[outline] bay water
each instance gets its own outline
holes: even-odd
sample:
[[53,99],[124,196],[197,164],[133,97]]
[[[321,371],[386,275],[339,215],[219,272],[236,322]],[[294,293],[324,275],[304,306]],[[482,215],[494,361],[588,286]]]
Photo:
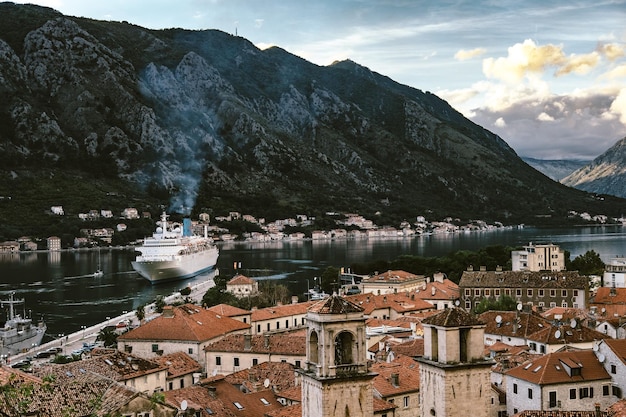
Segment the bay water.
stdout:
[[[554,243],[571,253],[571,259],[590,250],[596,250],[605,262],[616,256],[626,256],[626,226],[596,226],[569,228],[518,228],[419,236],[407,238],[279,241],[281,242],[228,242],[219,244],[220,252],[217,269],[221,275],[230,278],[235,272],[235,267],[243,274],[260,279],[277,279],[295,294],[300,296],[328,266],[347,267],[352,263],[379,260],[392,260],[400,255],[441,256],[460,250],[475,250],[492,245],[503,245],[517,247],[531,243]],[[213,279],[215,271],[186,280],[153,285],[132,270],[131,263],[135,256],[133,249],[104,249],[98,250],[84,250],[11,254],[0,254],[0,299],[7,299],[9,292],[15,291],[17,298],[25,298],[25,312],[36,320],[42,316],[48,326],[48,340],[88,327],[124,313],[136,310],[141,305],[152,302],[160,295],[166,296],[189,285]],[[100,264],[105,274],[97,279],[92,276]]]

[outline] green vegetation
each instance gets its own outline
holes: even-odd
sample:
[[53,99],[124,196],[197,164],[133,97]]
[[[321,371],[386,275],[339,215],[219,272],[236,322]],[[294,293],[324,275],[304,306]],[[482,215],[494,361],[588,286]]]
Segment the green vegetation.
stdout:
[[593,250],[588,250],[585,254],[577,256],[577,257],[569,263],[569,256],[566,257],[566,269],[578,271],[581,275],[598,275],[602,276],[604,271],[605,265],[601,259],[599,254]]
[[479,304],[474,308],[474,314],[480,314],[486,311],[494,310],[497,311],[511,311],[516,310],[517,304],[516,300],[509,296],[505,295],[501,295],[498,299],[492,298],[483,298]]
[[287,287],[272,280],[259,281],[259,294],[253,296],[238,298],[226,291],[226,283],[231,279],[226,277],[218,276],[214,278],[215,286],[207,290],[202,300],[202,305],[208,307],[220,304],[226,304],[248,310],[253,307],[262,308],[274,306],[278,303],[286,304],[290,302],[290,293]]

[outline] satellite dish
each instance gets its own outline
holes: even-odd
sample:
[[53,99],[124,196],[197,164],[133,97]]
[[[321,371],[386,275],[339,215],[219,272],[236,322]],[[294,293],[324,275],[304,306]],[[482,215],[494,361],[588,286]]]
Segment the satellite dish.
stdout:
[[601,353],[598,355],[598,359],[600,363],[604,363],[605,359],[605,355]]
[[460,304],[460,302],[457,298],[457,300],[455,300],[455,306],[457,306],[457,308]]
[[268,388],[270,384],[270,380],[267,378],[265,379],[263,384],[265,388]]
[[576,319],[573,318],[570,323],[570,327],[572,328],[576,328],[577,324],[577,323]]
[[561,337],[561,332],[560,330],[556,330],[555,334],[555,338],[558,339]]
[[603,307],[601,310],[602,313],[605,313],[606,312],[606,308]]
[[517,310],[520,311],[521,311],[523,307],[522,303],[518,303],[517,306]]
[[502,321],[502,316],[498,315],[495,318],[496,323],[500,324]]
[[188,402],[185,400],[183,400],[180,407],[182,411],[185,411],[188,407]]
[[593,347],[593,351],[596,352],[599,350],[599,346],[596,344],[594,344]]
[[217,369],[213,369],[212,374],[212,376],[215,376],[217,373]]

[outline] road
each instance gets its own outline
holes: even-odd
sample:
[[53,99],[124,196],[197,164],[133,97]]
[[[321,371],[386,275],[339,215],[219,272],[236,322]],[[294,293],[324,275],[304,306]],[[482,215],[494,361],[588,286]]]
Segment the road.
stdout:
[[[64,336],[49,342],[42,344],[24,352],[10,356],[6,361],[8,365],[23,359],[34,358],[37,353],[55,347],[61,348],[61,354],[69,355],[76,350],[82,348],[84,343],[95,343],[99,333],[105,326],[114,326],[121,332],[136,327],[140,324],[135,311],[131,311],[114,317],[109,318],[103,322],[84,328],[79,331]],[[182,296],[178,291],[164,298],[167,305],[183,301],[188,298],[197,304],[200,304],[203,297],[207,290],[215,285],[212,277],[204,281],[198,283],[191,287],[191,293],[187,296]],[[156,304],[152,303],[145,306],[145,320],[151,320],[161,314],[156,312]],[[34,364],[45,362],[49,362],[50,358],[45,359],[33,359]],[[128,328],[127,326],[117,328],[118,324],[123,322],[128,323]],[[216,270],[215,276],[219,275],[219,271]]]

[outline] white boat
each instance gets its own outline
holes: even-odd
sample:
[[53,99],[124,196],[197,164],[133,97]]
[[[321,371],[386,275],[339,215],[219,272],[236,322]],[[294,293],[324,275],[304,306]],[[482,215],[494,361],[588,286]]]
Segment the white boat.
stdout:
[[168,224],[167,214],[163,213],[157,228],[151,237],[146,237],[142,245],[135,249],[140,253],[132,263],[133,269],[146,279],[153,283],[171,280],[189,278],[211,269],[216,265],[219,253],[218,249],[211,238],[207,237],[207,230],[205,225],[204,236],[193,234],[191,228],[191,219],[185,218],[182,226],[176,223]]
[[100,248],[98,248],[98,263],[96,271],[92,274],[94,278],[100,278],[104,276],[104,272],[101,267],[101,261]]
[[40,345],[46,331],[47,327],[43,321],[39,322],[37,326],[33,325],[31,318],[27,318],[15,312],[14,306],[18,304],[24,304],[24,299],[14,300],[15,292],[10,292],[8,300],[0,300],[0,307],[8,306],[7,320],[0,329],[0,354],[4,356],[7,355],[13,355]]

